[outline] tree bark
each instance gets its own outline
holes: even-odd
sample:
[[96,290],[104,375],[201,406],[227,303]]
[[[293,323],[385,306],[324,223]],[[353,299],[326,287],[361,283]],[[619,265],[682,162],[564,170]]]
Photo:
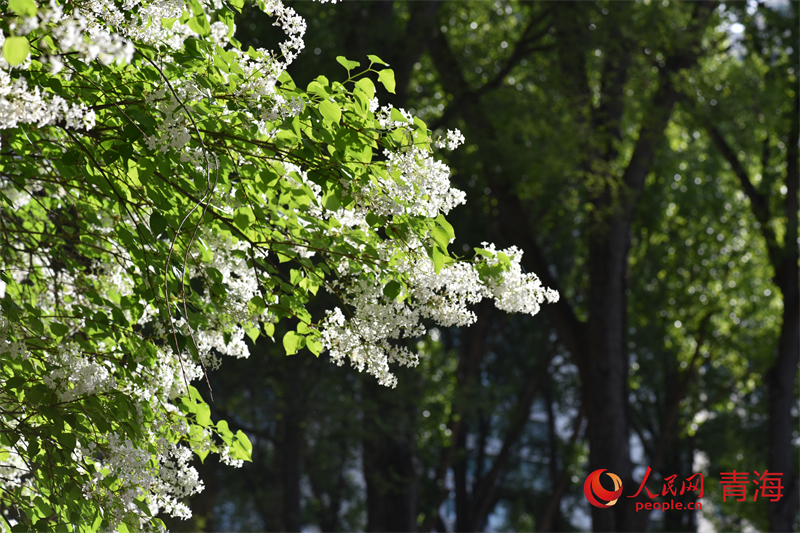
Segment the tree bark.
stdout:
[[367,511],[367,532],[407,532],[416,531],[418,480],[420,474],[417,470],[419,461],[414,454],[411,435],[413,429],[409,417],[413,418],[414,403],[409,400],[409,392],[389,389],[376,383],[372,376],[365,376],[363,381],[364,409],[363,469],[366,481]]
[[301,379],[303,375],[301,368],[303,361],[296,356],[286,360],[287,366],[286,378],[287,386],[283,392],[284,396],[281,417],[278,426],[278,440],[276,448],[276,464],[278,468],[281,482],[281,530],[292,532],[300,531],[301,525],[301,495],[300,486],[302,457],[301,453],[304,442],[302,426],[305,416],[303,405],[304,399],[297,393],[303,389]]
[[795,92],[794,109],[788,145],[786,180],[787,194],[784,204],[784,211],[787,218],[787,227],[780,264],[775,265],[776,274],[775,281],[782,293],[784,302],[783,319],[776,360],[767,377],[767,384],[769,388],[769,444],[768,467],[769,471],[782,474],[786,493],[780,501],[769,503],[770,532],[794,532],[800,497],[795,448],[792,444],[792,432],[794,428],[791,411],[792,405],[796,405],[795,384],[800,358],[800,290],[798,286],[798,192],[800,181],[800,173],[798,169],[798,139],[800,135],[800,96]]

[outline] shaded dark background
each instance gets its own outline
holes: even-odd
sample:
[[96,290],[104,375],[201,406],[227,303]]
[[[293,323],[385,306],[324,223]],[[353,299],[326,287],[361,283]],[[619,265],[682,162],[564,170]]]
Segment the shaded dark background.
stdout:
[[[214,415],[247,432],[254,444],[253,462],[236,471],[210,460],[199,468],[207,490],[190,501],[196,515],[188,522],[169,522],[171,529],[190,531],[597,531],[796,530],[798,521],[798,156],[798,3],[630,2],[388,2],[288,3],[307,19],[306,49],[289,70],[300,87],[319,75],[343,82],[347,72],[334,60],[339,54],[368,66],[367,54],[379,55],[396,72],[397,94],[380,93],[381,102],[413,110],[437,133],[457,126],[468,138],[465,147],[440,154],[452,168],[454,185],[467,192],[468,203],[449,214],[458,238],[451,249],[468,257],[483,240],[524,249],[523,265],[561,293],[562,300],[534,317],[505,314],[488,305],[477,307],[478,323],[467,329],[438,329],[414,346],[424,354],[417,369],[398,369],[399,385],[394,391],[378,386],[372,378],[304,351],[288,358],[279,343],[259,339],[249,360],[227,362],[212,375]],[[633,513],[633,499],[623,498],[612,509],[592,509],[582,494],[586,474],[601,467],[621,476],[626,496],[635,493],[648,465],[650,491],[660,491],[665,478],[677,473],[678,484],[696,472],[704,473],[704,512]],[[752,483],[745,502],[723,502],[719,473],[733,471],[782,472],[783,499],[752,501]],[[273,48],[281,37],[268,17],[251,10],[238,19],[238,36],[245,45]],[[688,492],[675,500],[694,501],[698,495]]]

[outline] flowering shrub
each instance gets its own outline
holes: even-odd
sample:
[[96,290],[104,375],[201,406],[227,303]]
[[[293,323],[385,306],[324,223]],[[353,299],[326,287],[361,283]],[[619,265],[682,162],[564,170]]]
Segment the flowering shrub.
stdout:
[[[325,350],[339,366],[347,361],[391,387],[397,384],[390,365],[415,365],[418,357],[393,341],[425,334],[424,318],[444,326],[467,325],[476,319],[466,306],[491,297],[502,310],[535,314],[542,303],[559,297],[520,269],[521,251],[480,248],[472,261],[457,260],[447,252],[454,233],[444,216],[466,196],[450,187],[448,168],[432,157],[431,144],[454,149],[464,140],[457,130],[433,141],[424,123],[402,110],[378,104],[372,77],[393,92],[394,74],[374,55],[363,72],[358,63],[340,58],[350,77],[342,84],[319,77],[302,91],[284,70],[303,48],[304,20],[277,0],[256,2],[288,35],[278,51],[243,49],[235,39],[234,12],[242,8],[241,0],[76,1],[67,3],[9,0],[0,13],[0,280],[0,509],[0,529],[30,530],[160,529],[157,512],[188,518],[190,511],[181,500],[204,488],[189,460],[215,453],[232,467],[250,459],[251,445],[241,430],[234,435],[225,421],[211,422],[209,407],[191,384],[219,365],[221,356],[248,357],[245,336],[273,335],[281,319],[292,326],[282,339],[287,355],[305,347],[317,356]],[[336,295],[341,304],[315,320],[305,307],[321,288]]]

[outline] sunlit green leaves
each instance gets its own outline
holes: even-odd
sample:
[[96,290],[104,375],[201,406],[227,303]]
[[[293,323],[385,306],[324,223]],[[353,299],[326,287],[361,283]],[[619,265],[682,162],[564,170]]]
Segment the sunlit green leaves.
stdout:
[[6,38],[2,48],[3,56],[11,66],[15,66],[19,65],[25,61],[29,54],[30,49],[30,45],[28,41],[25,37],[20,37],[16,36]]
[[319,104],[319,109],[323,117],[327,120],[334,123],[339,123],[341,119],[341,111],[339,107],[336,103],[329,100],[324,100]]
[[360,62],[349,60],[342,56],[337,56],[336,58],[337,62],[341,64],[345,68],[349,71],[360,66]]
[[383,69],[378,74],[378,79],[384,86],[387,91],[393,94],[395,93],[395,87],[396,83],[394,74],[393,70],[389,69]]
[[375,92],[375,88],[374,84],[370,79],[365,77],[358,80],[355,85],[356,92],[362,92],[368,100],[374,98]]
[[296,354],[298,350],[301,346],[302,337],[298,335],[293,331],[288,331],[283,338],[283,345],[287,356]]
[[18,15],[21,17],[32,17],[36,16],[38,9],[36,3],[32,0],[8,0],[8,7]]
[[252,461],[251,457],[252,455],[252,445],[249,439],[243,431],[238,430],[235,436],[235,440],[232,441],[231,446],[231,456],[235,459],[247,461]]

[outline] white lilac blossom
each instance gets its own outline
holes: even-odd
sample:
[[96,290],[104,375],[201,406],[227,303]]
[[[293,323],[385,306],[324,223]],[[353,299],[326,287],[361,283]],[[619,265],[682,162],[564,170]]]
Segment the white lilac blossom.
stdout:
[[521,251],[515,247],[497,252],[492,244],[483,243],[484,249],[494,257],[477,261],[488,266],[498,265],[502,253],[510,259],[510,266],[503,274],[501,280],[490,279],[485,283],[474,264],[458,263],[447,266],[437,274],[432,261],[424,253],[404,265],[404,272],[409,275],[411,289],[402,302],[383,294],[381,285],[359,283],[346,286],[331,284],[335,288],[341,288],[345,296],[344,302],[352,309],[352,316],[347,320],[339,307],[328,312],[321,326],[323,346],[330,351],[333,362],[340,366],[349,358],[352,366],[375,376],[381,384],[394,387],[397,382],[396,377],[391,373],[389,363],[397,363],[406,366],[416,366],[418,358],[403,347],[391,344],[391,340],[425,335],[426,331],[420,320],[429,319],[442,327],[467,326],[475,322],[476,316],[467,306],[488,298],[494,299],[497,308],[507,312],[519,312],[535,316],[543,302],[556,303],[560,297],[556,291],[543,287],[536,274],[521,272]]
[[457,129],[453,130],[447,130],[445,138],[441,138],[437,140],[437,146],[441,148],[446,148],[451,151],[457,149],[457,147],[464,143],[465,139],[462,133]]

